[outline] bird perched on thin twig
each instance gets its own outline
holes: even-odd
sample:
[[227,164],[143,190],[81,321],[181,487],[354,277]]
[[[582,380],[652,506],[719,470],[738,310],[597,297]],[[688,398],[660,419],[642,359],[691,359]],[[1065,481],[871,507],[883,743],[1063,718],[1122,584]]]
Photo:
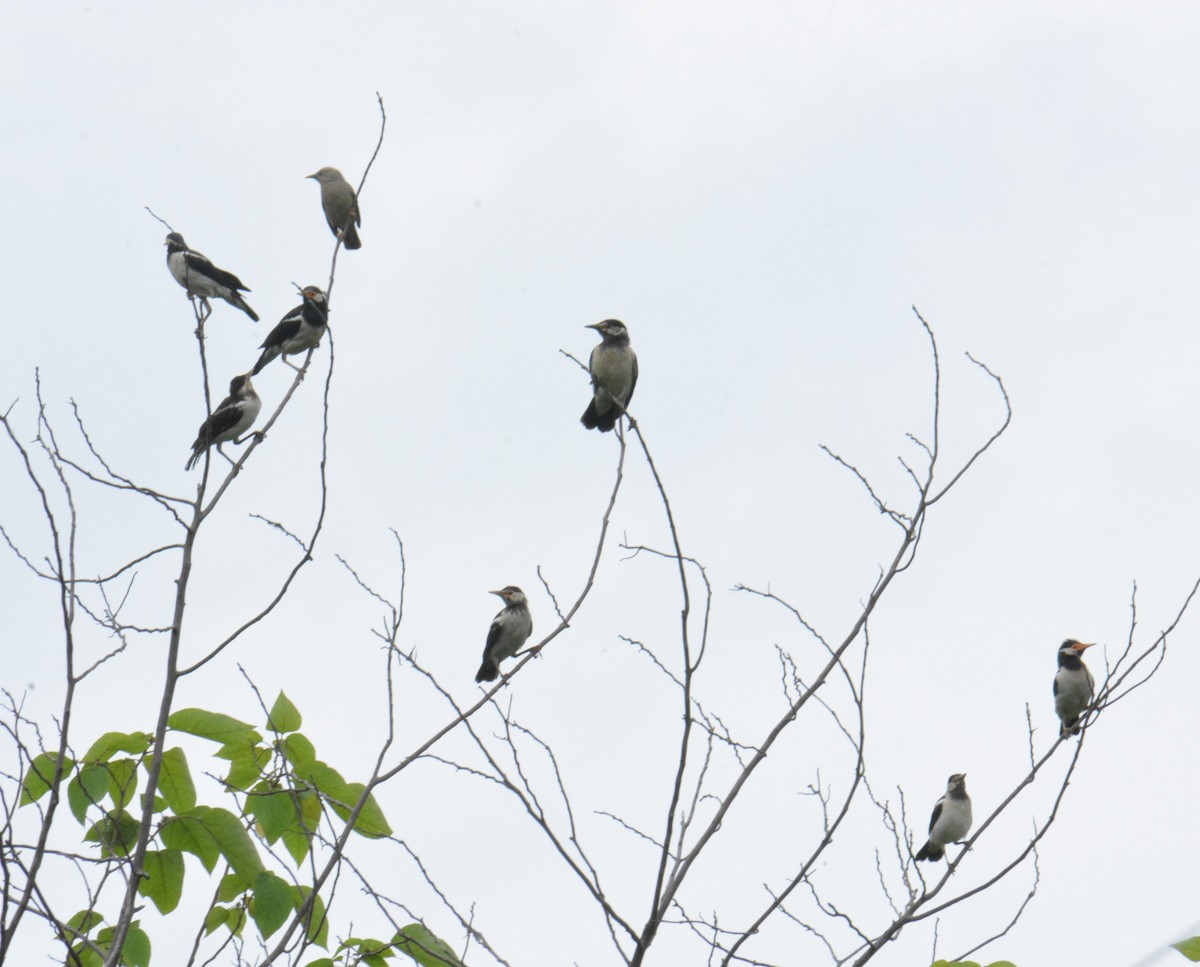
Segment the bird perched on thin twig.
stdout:
[[242,442],[239,437],[252,426],[261,409],[261,401],[253,387],[249,375],[237,375],[231,381],[229,394],[203,423],[192,446],[193,452],[185,467],[188,471],[196,464],[207,449],[215,445],[221,454],[220,444],[231,441],[238,443]]
[[256,375],[271,361],[281,355],[284,363],[299,372],[300,368],[289,362],[286,357],[317,347],[327,328],[328,316],[326,293],[314,284],[301,289],[303,300],[301,304],[286,314],[280,322],[273,328],[260,348],[263,350],[250,375]]
[[306,177],[316,180],[320,186],[322,206],[329,226],[334,235],[343,239],[345,247],[354,251],[362,246],[355,226],[361,226],[361,218],[355,191],[338,169],[326,166]]
[[1082,643],[1073,639],[1066,639],[1058,649],[1058,668],[1053,685],[1056,712],[1061,721],[1060,736],[1077,735],[1081,729],[1079,718],[1091,702],[1094,694],[1094,678],[1082,659],[1082,652],[1096,643]]
[[965,774],[954,774],[949,777],[946,792],[934,807],[929,826],[929,838],[916,855],[916,860],[936,861],[944,858],[944,849],[947,844],[964,840],[972,824],[972,813],[971,802],[965,788]]
[[250,291],[235,274],[217,267],[204,255],[189,248],[180,233],[172,232],[166,236],[167,264],[172,275],[189,293],[205,302],[210,298],[216,297],[245,312],[256,323],[260,318],[239,294],[243,291]]
[[631,347],[628,331],[624,323],[615,319],[609,319],[585,327],[597,330],[603,341],[592,350],[589,360],[589,369],[592,378],[593,398],[580,419],[585,428],[608,432],[612,430],[631,400],[638,376],[637,358]]
[[499,674],[499,662],[516,654],[532,633],[532,620],[525,595],[519,587],[509,585],[501,590],[489,592],[502,598],[506,605],[495,617],[489,629],[481,666],[475,678],[476,682],[495,681]]

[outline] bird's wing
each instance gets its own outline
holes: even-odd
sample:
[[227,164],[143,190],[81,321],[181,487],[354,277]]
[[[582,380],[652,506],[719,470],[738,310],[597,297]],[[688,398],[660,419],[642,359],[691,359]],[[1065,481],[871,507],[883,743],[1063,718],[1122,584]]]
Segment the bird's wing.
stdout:
[[273,328],[260,348],[276,347],[281,345],[286,341],[292,338],[299,332],[301,324],[301,309],[297,308],[287,315]]
[[1056,699],[1059,692],[1059,686],[1058,677],[1056,673],[1053,683],[1053,694]]
[[931,834],[943,810],[945,799],[943,796],[935,806],[930,819],[929,827],[929,831]]
[[226,400],[221,405],[201,427],[198,436],[202,439],[212,439],[233,429],[244,415],[240,401],[234,400]]
[[206,257],[199,253],[190,250],[185,253],[185,260],[188,270],[204,276],[219,284],[235,290],[250,291],[240,280],[237,276],[212,264]]
[[483,654],[485,661],[489,656],[494,646],[499,640],[502,630],[502,626],[498,615],[490,626]]
[[629,392],[625,402],[627,407],[632,398],[634,390],[636,386],[638,375],[638,364],[636,354],[633,357],[632,373]]

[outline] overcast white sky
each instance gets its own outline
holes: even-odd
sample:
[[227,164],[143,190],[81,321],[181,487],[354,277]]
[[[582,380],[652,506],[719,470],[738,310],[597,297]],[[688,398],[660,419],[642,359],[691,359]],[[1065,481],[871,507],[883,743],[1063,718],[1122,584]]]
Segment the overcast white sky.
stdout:
[[[673,498],[685,550],[706,564],[716,591],[709,670],[699,692],[749,742],[781,709],[772,645],[807,646],[778,610],[729,590],[738,583],[771,588],[839,639],[895,543],[856,483],[817,450],[825,442],[865,471],[897,505],[911,499],[897,456],[916,457],[904,433],[929,433],[931,370],[914,303],[941,341],[946,459],[960,458],[990,434],[1003,411],[967,350],[1004,377],[1015,410],[1011,430],[931,517],[916,565],[892,588],[872,628],[870,767],[878,790],[904,789],[920,831],[950,772],[966,771],[978,815],[1010,790],[1026,756],[1025,702],[1044,748],[1055,727],[1050,691],[1056,645],[1067,636],[1122,646],[1137,581],[1140,643],[1168,624],[1199,574],[1196,433],[1199,8],[1192,3],[911,2],[597,3],[6,4],[0,18],[6,348],[0,363],[1,404],[31,424],[34,371],[63,430],[74,397],[98,446],[120,469],[167,491],[187,494],[197,478],[181,470],[203,409],[189,306],[164,266],[163,230],[144,205],[248,284],[261,324],[218,302],[208,330],[218,396],[305,283],[325,284],[331,242],[309,173],[334,164],[356,183],[378,136],[377,90],[388,106],[387,140],[362,198],[362,251],[342,254],[331,310],[336,346],[328,526],[288,608],[186,686],[178,702],[255,715],[240,663],[266,693],[289,692],[322,754],[351,773],[368,768],[382,714],[376,606],[350,585],[334,552],[386,590],[399,579],[389,526],[404,538],[409,577],[403,638],[467,701],[498,586],[516,582],[529,592],[537,630],[554,623],[535,568],[567,599],[582,581],[610,483],[616,444],[577,425],[589,390],[560,348],[583,357],[595,341],[584,325],[613,315],[627,322],[642,368],[634,406]],[[1196,613],[1185,618],[1158,678],[1099,722],[1042,857],[1040,891],[1017,928],[980,956],[1032,967],[1053,963],[1129,967],[1200,920],[1196,807]],[[508,688],[516,713],[557,743],[591,842],[622,867],[614,888],[640,917],[648,852],[591,811],[604,809],[656,825],[677,716],[673,698],[616,637],[624,633],[674,657],[678,603],[666,565],[622,560],[614,545],[577,624]],[[509,801],[431,764],[381,797],[394,825],[513,964],[615,963],[601,923]],[[246,515],[263,513],[303,530],[312,516],[321,378],[309,378],[198,547],[188,648],[197,654],[250,613],[290,559],[287,543]],[[730,821],[685,902],[706,913],[732,891],[731,922],[756,910],[813,832],[811,803],[797,795],[834,756],[797,729],[743,821]],[[11,557],[0,558],[0,605],[8,633],[0,685],[31,689],[30,710],[47,718],[58,707],[62,657],[50,599]],[[149,728],[161,679],[162,642],[148,639],[92,681],[75,724],[81,748],[98,730]],[[82,570],[99,572],[172,535],[166,520],[131,502],[80,494]],[[968,904],[941,923],[939,953],[953,955],[1005,925],[1029,878]],[[613,536],[665,547],[662,516],[646,471],[632,458]],[[1017,848],[1045,794],[1035,790],[960,869],[968,886]],[[871,851],[848,844],[823,875],[839,904],[877,887]],[[42,535],[11,457],[0,464],[5,525],[32,542]],[[147,624],[168,624],[170,586],[148,571],[130,600]],[[928,963],[931,931],[910,930],[880,964]],[[820,947],[781,927],[771,959],[818,964]],[[285,391],[289,372],[275,363],[255,382],[268,407]],[[652,962],[688,963],[684,934]],[[415,742],[440,714],[405,722]],[[398,862],[394,892],[417,896]],[[172,942],[148,910],[157,951]],[[360,908],[354,930],[384,934]]]

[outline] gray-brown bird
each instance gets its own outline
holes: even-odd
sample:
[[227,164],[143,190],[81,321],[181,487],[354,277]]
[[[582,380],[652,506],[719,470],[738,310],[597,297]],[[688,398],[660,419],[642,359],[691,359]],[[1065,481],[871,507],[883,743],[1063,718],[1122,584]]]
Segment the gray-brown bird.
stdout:
[[593,398],[581,418],[581,423],[587,428],[607,432],[612,431],[631,399],[638,377],[637,358],[631,347],[627,327],[620,320],[609,319],[585,327],[597,330],[603,341],[593,348],[589,361],[589,369],[592,378]]
[[306,177],[316,180],[320,186],[322,206],[329,226],[335,236],[342,238],[346,249],[358,250],[362,246],[355,226],[361,226],[361,220],[356,193],[338,169],[326,166]]

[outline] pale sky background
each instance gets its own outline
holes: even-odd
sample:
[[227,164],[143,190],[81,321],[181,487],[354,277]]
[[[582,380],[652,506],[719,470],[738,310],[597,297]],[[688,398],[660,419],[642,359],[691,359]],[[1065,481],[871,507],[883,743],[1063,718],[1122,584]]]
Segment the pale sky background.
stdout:
[[[613,315],[627,322],[642,370],[633,406],[669,488],[685,551],[705,563],[715,591],[710,654],[697,689],[746,742],[782,713],[773,644],[813,653],[779,609],[730,590],[737,583],[772,589],[839,640],[897,540],[853,479],[817,450],[824,442],[860,467],[895,504],[909,510],[912,492],[895,457],[917,458],[904,433],[929,434],[931,366],[914,303],[935,328],[942,352],[945,460],[960,459],[993,432],[1003,409],[967,351],[1003,376],[1015,410],[1011,429],[931,516],[915,566],[894,584],[872,624],[867,758],[877,792],[905,791],[917,842],[948,774],[964,770],[980,817],[1024,775],[1026,701],[1044,749],[1056,729],[1049,687],[1063,637],[1123,645],[1136,580],[1140,646],[1171,621],[1200,571],[1195,424],[1200,8],[1191,3],[931,2],[599,3],[6,4],[0,14],[6,348],[0,363],[1,404],[32,432],[35,367],[53,418],[71,447],[69,398],[78,401],[95,443],[120,470],[172,493],[190,494],[199,476],[182,471],[203,408],[189,306],[165,267],[161,215],[195,247],[246,281],[261,324],[218,302],[208,328],[217,397],[306,283],[325,284],[332,245],[309,173],[334,164],[356,183],[378,137],[377,90],[388,106],[387,139],[362,198],[362,251],[342,254],[330,317],[336,340],[328,525],[286,608],[184,686],[177,702],[256,716],[239,663],[269,698],[286,689],[322,755],[354,779],[370,767],[384,715],[377,605],[353,587],[334,553],[393,595],[400,575],[389,526],[404,539],[408,576],[402,639],[467,703],[497,588],[515,582],[529,593],[537,632],[555,623],[535,568],[567,602],[583,581],[611,480],[616,443],[577,425],[589,389],[561,348],[584,357],[596,340],[584,325]],[[1187,615],[1157,678],[1098,722],[1041,859],[1041,887],[1020,923],[977,960],[1132,967],[1200,921],[1195,614]],[[679,713],[675,698],[616,637],[625,634],[676,660],[678,596],[666,563],[622,559],[616,540],[667,547],[661,510],[645,467],[633,453],[597,588],[572,627],[505,690],[516,715],[556,745],[583,829],[622,908],[640,919],[648,903],[650,851],[594,810],[658,830]],[[615,964],[601,920],[511,800],[431,762],[402,775],[380,798],[393,826],[421,855],[441,885],[513,965]],[[248,513],[310,527],[325,346],[305,384],[199,542],[185,651],[196,656],[255,611],[291,561],[291,547]],[[681,899],[732,927],[758,911],[817,833],[807,783],[844,780],[845,757],[815,716],[780,744]],[[0,559],[4,687],[22,691],[45,727],[58,709],[62,654],[50,593],[7,555]],[[81,749],[101,730],[151,728],[162,674],[163,641],[144,638],[89,682],[74,727]],[[97,574],[174,535],[161,513],[79,487],[81,571]],[[880,832],[865,814],[817,874],[827,897],[884,927],[872,852]],[[950,913],[939,926],[939,954],[953,957],[1007,923],[1031,881],[1027,871]],[[969,888],[1021,847],[1065,756],[963,863],[953,886]],[[357,842],[358,856],[461,951],[461,935],[394,849]],[[0,463],[4,525],[36,549],[44,533],[10,450]],[[782,924],[746,953],[785,964],[826,962],[800,929]],[[147,567],[127,605],[143,624],[169,624],[169,576]],[[446,718],[406,679],[398,749],[417,744]],[[336,935],[388,933],[347,885],[332,922]],[[910,929],[876,964],[928,964],[930,924]],[[666,931],[652,964],[699,963],[692,937]],[[255,382],[268,407],[280,398],[291,372],[274,363]],[[165,964],[173,940],[155,911],[142,917]],[[32,929],[24,967],[52,947]],[[109,646],[94,634],[80,647],[92,657]],[[188,890],[209,891],[190,859]]]

